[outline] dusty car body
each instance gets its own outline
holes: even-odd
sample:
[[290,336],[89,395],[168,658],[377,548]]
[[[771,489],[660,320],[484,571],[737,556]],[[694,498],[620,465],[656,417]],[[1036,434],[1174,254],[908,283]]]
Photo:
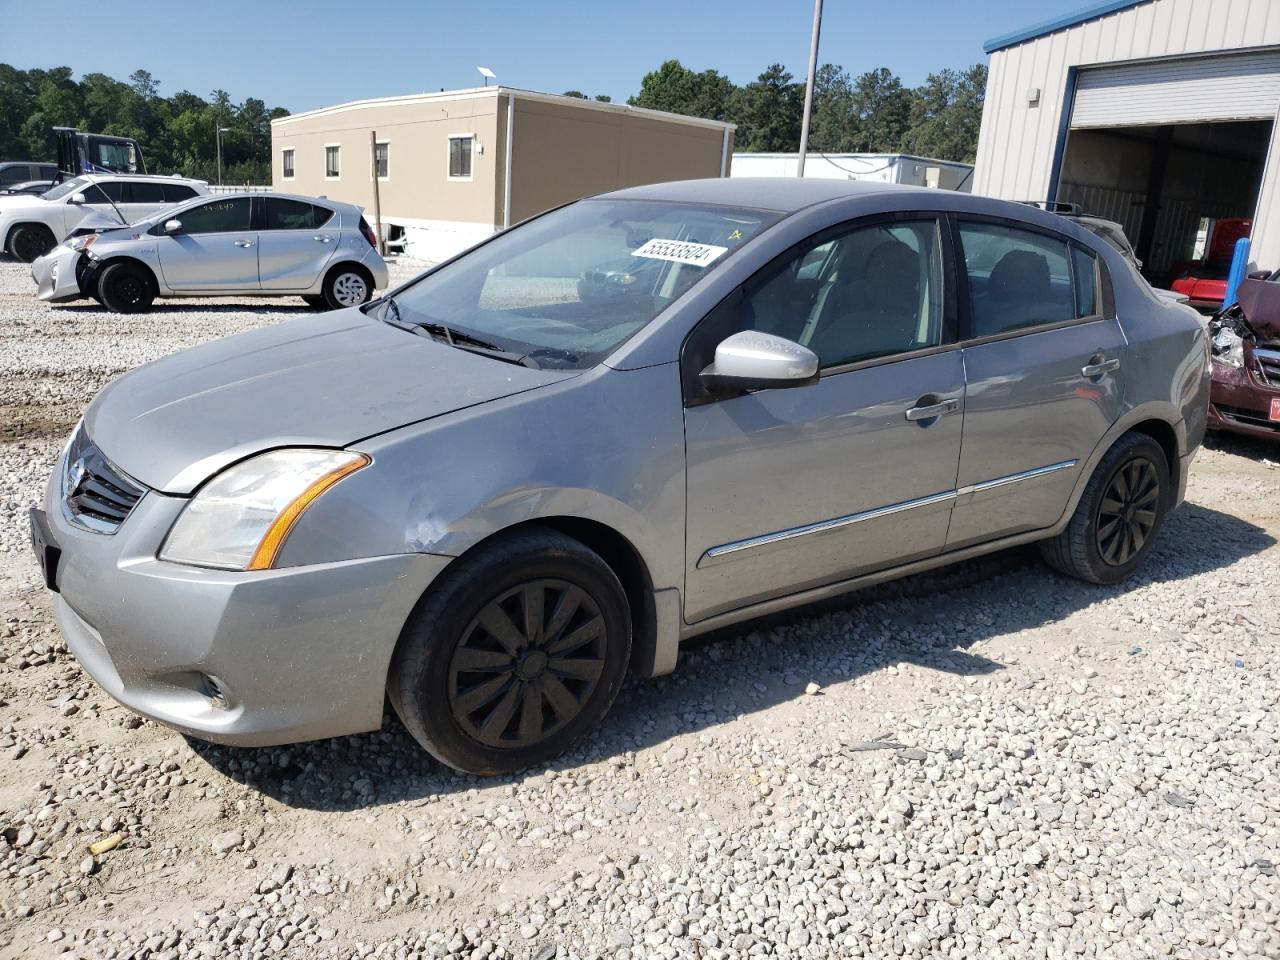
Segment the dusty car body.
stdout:
[[1237,303],[1215,317],[1210,325],[1213,347],[1211,401],[1209,411],[1209,427],[1280,442],[1280,271],[1265,280],[1252,278],[1242,281],[1237,293]]
[[155,297],[262,296],[300,296],[318,307],[339,308],[368,302],[376,288],[386,288],[389,275],[370,228],[358,207],[343,203],[271,192],[204,197],[165,209],[127,225],[94,219],[88,229],[82,224],[68,239],[32,264],[39,299],[58,303],[92,296],[116,312],[138,312],[149,308]]
[[[1140,566],[1165,514],[1180,502],[1206,420],[1209,358],[1203,326],[1191,311],[1163,302],[1106,242],[1052,214],[972,195],[886,185],[809,180],[719,180],[649,185],[574,203],[504,232],[365,307],[283,324],[198,347],[133,371],[106,388],[85,412],[32,516],[33,538],[63,635],[86,671],[127,707],[197,736],[237,744],[277,743],[370,730],[380,725],[385,694],[422,745],[450,765],[482,774],[522,768],[565,751],[605,715],[627,670],[646,677],[674,670],[681,641],[719,627],[1017,544],[1041,541],[1052,566],[1094,582],[1114,582]],[[577,284],[627,253],[646,262],[632,295],[580,299]],[[650,260],[669,264],[649,284]]]

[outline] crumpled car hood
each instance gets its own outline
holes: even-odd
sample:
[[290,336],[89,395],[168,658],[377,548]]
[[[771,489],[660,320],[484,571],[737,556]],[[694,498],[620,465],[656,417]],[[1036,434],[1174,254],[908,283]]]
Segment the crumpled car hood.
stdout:
[[1237,300],[1247,322],[1259,337],[1265,340],[1280,340],[1280,282],[1256,279],[1244,279],[1237,290]]
[[198,346],[131,371],[102,390],[84,416],[89,437],[115,465],[150,488],[185,495],[222,468],[256,452],[283,446],[343,447],[378,433],[566,379],[576,371],[530,369],[471,353],[390,326],[352,309],[294,320]]

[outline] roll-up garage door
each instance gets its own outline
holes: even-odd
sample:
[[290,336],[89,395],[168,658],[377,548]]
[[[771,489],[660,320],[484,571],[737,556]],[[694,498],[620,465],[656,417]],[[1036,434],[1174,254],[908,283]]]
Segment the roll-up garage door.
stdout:
[[1071,120],[1071,128],[1133,126],[1267,118],[1274,118],[1280,105],[1280,50],[1268,52],[1167,60],[1081,70],[1079,74]]

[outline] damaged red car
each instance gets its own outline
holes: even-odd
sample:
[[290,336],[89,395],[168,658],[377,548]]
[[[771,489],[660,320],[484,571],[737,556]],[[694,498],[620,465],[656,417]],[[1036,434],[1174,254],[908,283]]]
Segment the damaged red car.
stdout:
[[1212,382],[1208,424],[1212,428],[1280,441],[1280,270],[1265,279],[1245,279],[1238,289],[1236,303],[1219,313],[1210,323],[1212,359]]

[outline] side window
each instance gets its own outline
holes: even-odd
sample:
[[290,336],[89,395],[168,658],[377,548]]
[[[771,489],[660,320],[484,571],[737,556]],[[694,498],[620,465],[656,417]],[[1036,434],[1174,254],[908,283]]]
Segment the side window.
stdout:
[[79,192],[83,194],[86,204],[109,206],[109,202],[107,194],[102,190],[102,185],[96,184],[88,184]]
[[284,198],[268,197],[265,201],[265,213],[263,219],[263,229],[278,230],[311,229],[314,225],[314,214],[312,204]]
[[973,337],[983,337],[1032,326],[1076,319],[1075,296],[1067,242],[1034,232],[997,224],[962,221],[959,227],[969,286]]
[[164,202],[169,203],[176,203],[191,199],[196,196],[195,192],[190,186],[175,183],[173,184],[162,184]]
[[35,179],[50,180],[54,179],[57,174],[57,167],[54,165],[39,165],[36,169],[36,175]]
[[335,145],[325,146],[325,176],[328,178],[336,178],[340,177],[340,146]]
[[1097,262],[1095,256],[1080,247],[1073,247],[1072,252],[1076,313],[1077,319],[1101,314],[1098,301],[1098,281]]
[[312,220],[310,226],[313,228],[319,228],[328,223],[335,216],[335,212],[329,208],[318,205],[312,205]]
[[389,142],[380,142],[375,145],[375,158],[376,176],[380,179],[384,180],[389,178]]
[[940,230],[933,218],[860,227],[821,244],[806,247],[793,256],[766,268],[746,287],[741,326],[779,335],[803,344],[818,354],[823,368],[935,346],[942,341],[943,296]]
[[0,169],[0,183],[10,184],[22,182],[29,179],[28,172],[28,167],[24,165],[17,165]]
[[183,234],[197,234],[246,231],[250,228],[250,197],[236,197],[206,203],[183,211],[180,216]]
[[161,185],[157,183],[135,182],[127,185],[128,202],[134,203],[157,204],[164,204],[164,193]]
[[451,136],[449,140],[448,175],[449,179],[470,179],[472,175],[472,159],[473,137],[469,136]]
[[289,148],[282,151],[282,177],[285,179],[293,179],[295,176],[295,169],[294,165],[295,159],[295,152],[293,148]]

